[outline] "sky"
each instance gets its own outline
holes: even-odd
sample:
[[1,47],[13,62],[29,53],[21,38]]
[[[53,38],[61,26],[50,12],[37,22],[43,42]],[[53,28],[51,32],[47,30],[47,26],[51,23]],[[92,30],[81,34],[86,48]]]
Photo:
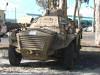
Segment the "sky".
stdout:
[[[94,0],[90,0],[89,4],[85,3],[82,3],[80,11],[80,15],[84,17],[93,17],[93,13],[94,9],[93,11],[94,4]],[[74,10],[75,4],[75,0],[71,0],[68,0],[68,12],[67,10],[69,16],[70,15],[74,15]],[[72,2],[72,1],[73,1],[73,5]],[[93,8],[90,8],[91,7]]]
[[[35,0],[0,0],[1,1],[0,4],[0,9],[3,9],[7,11],[5,11],[6,15],[6,18],[14,19],[15,17],[15,13],[16,11],[16,15],[17,19],[21,17],[22,16],[26,15],[26,13],[38,14],[42,14],[43,12],[43,10],[37,5]],[[70,9],[75,6],[72,5],[75,5],[75,0],[68,0],[68,3],[69,13],[73,13],[74,12]],[[84,11],[81,12],[84,12],[88,10],[84,10],[85,7],[86,9],[86,4],[82,4],[82,8],[83,8]],[[93,0],[90,0],[89,6],[92,6],[93,8]],[[89,13],[88,13],[89,16],[93,15]],[[8,1],[8,6],[6,6],[6,4]],[[84,16],[84,13],[83,14]]]
[[[33,13],[40,14],[41,13],[40,8],[41,7],[38,7],[35,0],[0,0],[1,1],[0,4],[0,8],[6,10],[5,12],[6,14],[6,18],[9,18],[14,19],[15,17],[15,9],[16,11],[16,17],[19,18],[22,16],[26,15],[26,13]],[[8,1],[8,6],[6,6],[6,4]]]

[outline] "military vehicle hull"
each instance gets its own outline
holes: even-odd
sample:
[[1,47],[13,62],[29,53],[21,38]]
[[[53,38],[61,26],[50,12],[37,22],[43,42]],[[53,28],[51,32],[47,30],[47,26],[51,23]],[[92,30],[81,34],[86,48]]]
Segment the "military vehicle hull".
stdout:
[[55,32],[49,31],[51,30],[37,29],[31,29],[33,30],[29,30],[21,32],[19,32],[21,33],[17,35],[17,40],[19,41],[18,43],[19,45],[17,46],[19,46],[17,50],[19,50],[24,58],[30,59],[41,60],[47,60],[49,57],[50,56],[54,55],[56,51],[62,49],[66,47],[74,40],[75,40],[75,35],[71,34],[67,35],[67,36],[66,40],[63,36],[64,35],[58,34]]
[[[9,60],[12,66],[13,65],[19,65],[21,60],[21,58],[29,59],[34,60],[44,60],[55,59],[55,60],[63,62],[63,64],[64,64],[68,63],[67,67],[71,67],[73,65],[73,61],[77,59],[78,59],[79,55],[80,45],[80,34],[79,30],[77,33],[67,33],[67,31],[64,31],[64,26],[68,24],[67,23],[66,20],[63,19],[56,16],[43,16],[45,17],[41,17],[37,22],[32,25],[35,27],[31,28],[27,28],[27,30],[17,31],[16,30],[11,32],[10,38],[8,39],[10,39],[9,56],[10,57]],[[62,25],[59,25],[60,24]],[[13,57],[15,58],[12,58]]]

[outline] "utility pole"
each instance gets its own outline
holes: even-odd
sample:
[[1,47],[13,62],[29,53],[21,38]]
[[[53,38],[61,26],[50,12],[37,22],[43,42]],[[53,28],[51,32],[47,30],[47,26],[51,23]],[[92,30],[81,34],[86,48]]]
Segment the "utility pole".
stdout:
[[95,31],[95,42],[96,46],[100,46],[100,0],[96,0],[95,3],[96,7],[95,12],[95,18],[96,22],[95,27],[96,28]]
[[95,0],[94,1],[94,5],[93,12],[94,10],[93,15],[93,32],[95,32],[95,15],[96,7]]
[[17,22],[16,15],[16,6],[15,9],[15,24]]

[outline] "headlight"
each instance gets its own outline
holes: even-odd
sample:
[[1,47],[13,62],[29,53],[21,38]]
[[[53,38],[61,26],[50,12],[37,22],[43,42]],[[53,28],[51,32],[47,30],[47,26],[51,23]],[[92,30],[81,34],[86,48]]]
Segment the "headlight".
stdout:
[[29,35],[37,35],[37,31],[33,30],[35,31],[29,31]]

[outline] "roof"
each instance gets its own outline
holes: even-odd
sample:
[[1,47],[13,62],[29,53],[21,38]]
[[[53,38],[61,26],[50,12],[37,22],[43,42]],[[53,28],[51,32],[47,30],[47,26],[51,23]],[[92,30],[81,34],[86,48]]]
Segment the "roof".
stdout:
[[0,11],[6,11],[1,9],[0,9]]

